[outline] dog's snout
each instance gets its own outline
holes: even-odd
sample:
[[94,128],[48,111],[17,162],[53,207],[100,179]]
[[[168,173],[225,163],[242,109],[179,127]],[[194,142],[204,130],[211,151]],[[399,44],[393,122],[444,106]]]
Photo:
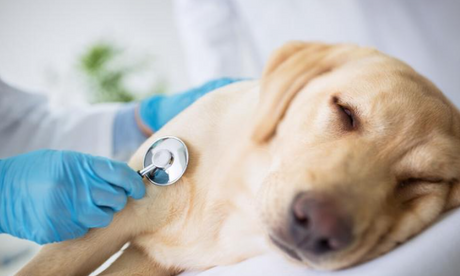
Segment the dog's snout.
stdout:
[[352,232],[351,221],[337,205],[332,198],[321,195],[316,195],[312,193],[305,192],[298,195],[293,201],[292,206],[290,232],[295,245],[298,249],[314,255],[320,255],[341,250],[351,243],[352,239]]

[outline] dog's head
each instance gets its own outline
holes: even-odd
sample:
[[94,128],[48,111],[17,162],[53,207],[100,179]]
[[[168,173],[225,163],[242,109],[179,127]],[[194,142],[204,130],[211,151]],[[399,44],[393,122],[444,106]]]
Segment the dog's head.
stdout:
[[262,216],[270,238],[274,244],[291,257],[316,269],[339,269],[373,258],[389,250],[421,231],[446,210],[460,204],[460,192],[457,182],[459,178],[460,132],[459,116],[457,111],[435,86],[402,62],[371,49],[348,45],[331,45],[294,42],[284,46],[273,55],[263,75],[260,99],[253,136],[254,141],[269,148],[273,160],[260,192]]

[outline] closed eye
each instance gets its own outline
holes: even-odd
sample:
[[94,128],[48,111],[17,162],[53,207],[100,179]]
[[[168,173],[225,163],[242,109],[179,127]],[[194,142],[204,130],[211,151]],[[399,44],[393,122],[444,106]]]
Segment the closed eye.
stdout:
[[346,116],[348,120],[348,124],[353,128],[354,128],[356,124],[355,125],[355,120],[353,114],[349,108],[339,105],[339,107],[341,110]]
[[400,202],[407,206],[411,206],[412,202],[427,195],[434,193],[441,187],[439,186],[448,183],[440,178],[424,178],[410,177],[399,181],[395,191],[396,195]]
[[432,184],[438,183],[442,183],[443,181],[443,179],[439,178],[434,178],[436,177],[430,178],[425,178],[409,177],[411,178],[407,178],[398,182],[398,188],[405,188],[414,185],[422,183],[434,183]]
[[338,97],[333,97],[333,103],[339,114],[342,123],[346,130],[352,130],[356,128],[357,126],[357,122],[355,114],[352,109],[340,103]]

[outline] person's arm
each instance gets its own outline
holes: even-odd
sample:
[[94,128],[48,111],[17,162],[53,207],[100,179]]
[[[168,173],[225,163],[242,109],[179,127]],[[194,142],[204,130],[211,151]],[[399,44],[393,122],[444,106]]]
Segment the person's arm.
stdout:
[[119,105],[100,105],[81,108],[51,108],[46,97],[42,95],[28,93],[12,87],[0,80],[0,158],[8,157],[35,150],[46,148],[59,150],[64,149],[88,153],[101,156],[111,157],[113,152],[113,122]]
[[238,15],[232,0],[175,0],[174,5],[175,18],[181,39],[186,57],[189,75],[192,85],[196,85],[211,79],[223,77],[242,77],[241,72],[241,55],[238,31],[239,26]]

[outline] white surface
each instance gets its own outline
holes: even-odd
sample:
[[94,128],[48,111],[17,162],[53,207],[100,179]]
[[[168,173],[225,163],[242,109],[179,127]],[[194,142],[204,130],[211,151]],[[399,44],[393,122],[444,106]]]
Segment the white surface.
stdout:
[[34,243],[25,240],[21,240],[4,234],[0,234],[0,276],[8,276],[13,275],[33,257],[39,250],[40,246]]
[[222,267],[217,267],[204,272],[189,272],[181,274],[181,276],[252,276],[256,275],[273,276],[365,276],[406,276],[410,275],[425,276],[460,276],[460,238],[458,229],[460,225],[460,210],[456,210],[445,217],[439,222],[397,249],[370,262],[349,269],[333,272],[314,271],[297,265],[292,264],[278,254],[259,256],[235,265]]

